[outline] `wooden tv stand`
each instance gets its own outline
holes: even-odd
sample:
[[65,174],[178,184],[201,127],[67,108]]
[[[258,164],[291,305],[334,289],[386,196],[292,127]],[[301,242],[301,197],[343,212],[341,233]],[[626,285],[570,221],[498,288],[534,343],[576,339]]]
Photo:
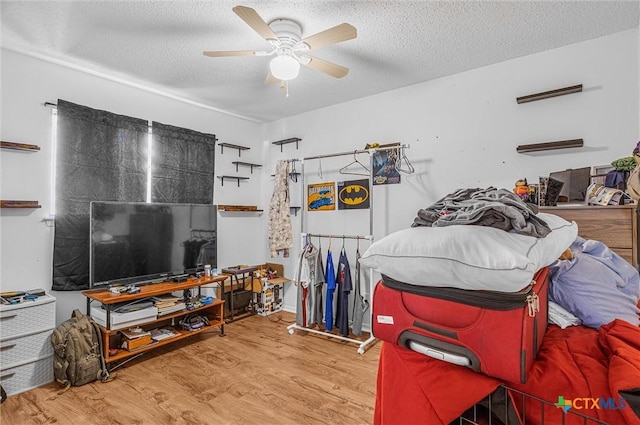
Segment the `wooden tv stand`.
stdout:
[[[178,312],[167,314],[147,322],[136,324],[135,326],[147,330],[174,325],[177,330],[177,321],[188,314],[198,313],[207,317],[210,324],[194,331],[190,331],[179,329],[176,335],[141,347],[131,351],[120,348],[120,331],[126,329],[109,329],[110,326],[104,326],[98,325],[101,331],[103,352],[107,363],[119,361],[176,341],[210,330],[215,327],[220,327],[220,336],[224,336],[224,300],[214,299],[213,302],[192,310],[183,310]],[[200,291],[200,287],[209,284],[216,284],[230,278],[226,274],[214,277],[189,278],[184,282],[177,283],[171,282],[164,282],[140,286],[140,292],[133,294],[118,294],[110,292],[108,288],[87,290],[81,293],[87,298],[87,315],[91,313],[91,302],[96,301],[104,305],[106,310],[107,324],[109,325],[112,305],[124,302],[129,302],[145,298],[196,288]],[[110,349],[118,348],[117,354],[110,355]]]

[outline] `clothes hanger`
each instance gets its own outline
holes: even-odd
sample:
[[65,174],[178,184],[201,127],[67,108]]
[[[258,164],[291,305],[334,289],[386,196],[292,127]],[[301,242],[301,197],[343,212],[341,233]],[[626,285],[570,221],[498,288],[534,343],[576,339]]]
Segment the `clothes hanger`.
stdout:
[[306,248],[307,252],[311,252],[315,247],[314,246],[312,243],[311,237],[308,233],[307,235],[307,241]]
[[[358,161],[357,156],[356,158],[357,152],[358,151],[354,151],[354,161],[343,167],[339,170],[340,175],[341,174],[347,174],[365,176],[370,176],[370,171],[365,165]],[[366,171],[366,175],[364,172],[355,172],[347,171],[347,169],[353,165],[356,164]]]
[[291,171],[287,171],[290,179],[295,182],[297,182],[297,178],[296,173],[297,175],[296,166],[296,162],[295,160],[291,162]]
[[[395,163],[395,167],[396,171],[408,174],[411,174],[415,172],[414,168],[410,162],[407,156],[406,157],[405,147],[401,147],[400,150],[401,151]],[[403,170],[402,165],[403,161],[405,162],[406,166]]]

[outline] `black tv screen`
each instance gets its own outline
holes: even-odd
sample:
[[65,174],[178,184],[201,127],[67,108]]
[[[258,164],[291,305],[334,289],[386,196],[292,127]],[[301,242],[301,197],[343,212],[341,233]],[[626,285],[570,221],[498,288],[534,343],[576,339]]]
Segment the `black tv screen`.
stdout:
[[201,269],[206,263],[217,268],[217,210],[216,205],[103,202],[91,202],[90,274],[90,287],[136,283],[148,283],[171,276],[183,275]]
[[577,169],[568,169],[564,171],[554,172],[550,173],[549,177],[563,183],[557,200],[560,202],[585,201],[587,189],[591,182],[591,167],[584,167]]

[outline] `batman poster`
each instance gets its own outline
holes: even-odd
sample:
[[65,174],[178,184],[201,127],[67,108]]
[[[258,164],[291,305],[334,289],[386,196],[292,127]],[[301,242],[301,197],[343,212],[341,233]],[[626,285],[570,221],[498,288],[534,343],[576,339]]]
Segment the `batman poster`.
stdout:
[[360,179],[356,180],[338,182],[337,190],[338,194],[338,210],[355,209],[368,209],[370,206],[370,196],[369,179]]

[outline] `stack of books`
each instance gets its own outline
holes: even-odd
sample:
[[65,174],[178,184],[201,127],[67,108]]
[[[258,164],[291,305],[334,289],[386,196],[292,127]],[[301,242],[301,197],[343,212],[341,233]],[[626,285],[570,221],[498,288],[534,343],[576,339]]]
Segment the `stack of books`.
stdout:
[[176,312],[182,311],[187,307],[181,298],[170,294],[164,294],[157,296],[153,297],[154,305],[158,311],[158,317]]
[[151,336],[151,332],[142,330],[141,328],[132,328],[128,329],[119,331],[123,336],[122,348],[129,351],[133,351],[141,348],[152,343],[153,341]]

